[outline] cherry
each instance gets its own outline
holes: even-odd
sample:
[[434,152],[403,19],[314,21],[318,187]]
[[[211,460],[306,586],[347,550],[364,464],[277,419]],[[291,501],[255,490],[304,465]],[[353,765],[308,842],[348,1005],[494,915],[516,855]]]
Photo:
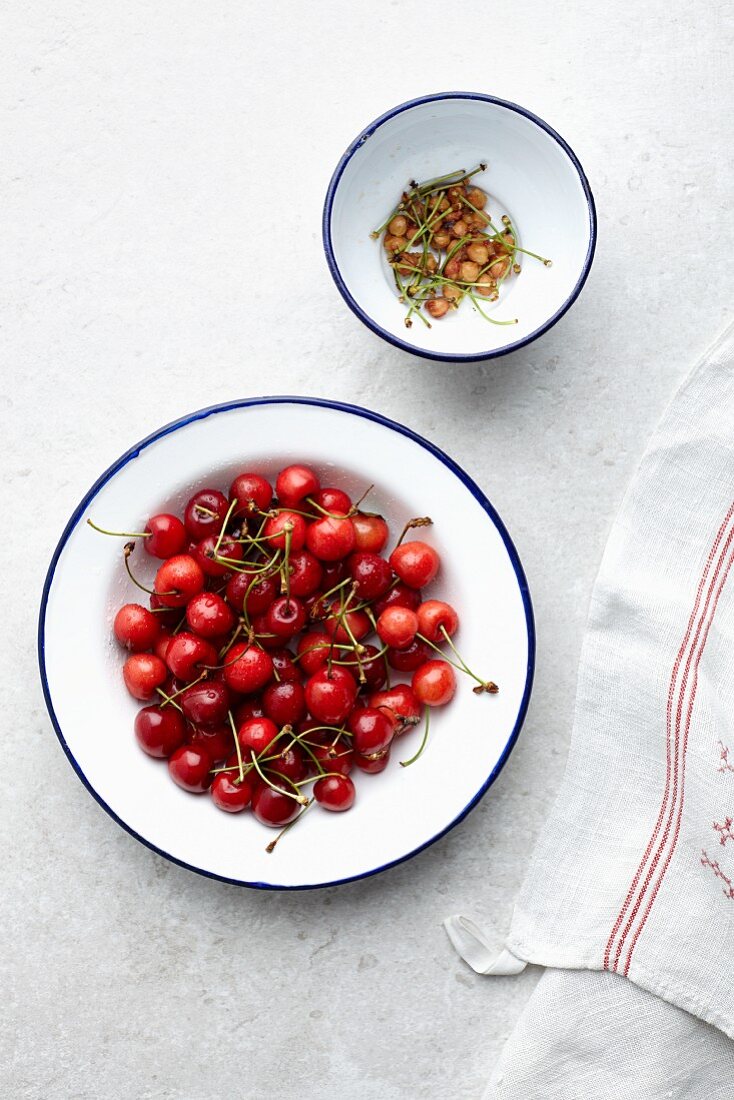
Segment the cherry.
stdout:
[[368,635],[372,630],[372,623],[364,611],[340,611],[340,602],[336,600],[329,604],[329,614],[323,622],[323,630],[337,642],[342,643],[350,643],[352,636],[358,641]]
[[[207,576],[220,578],[229,577],[232,573],[230,562],[241,562],[244,553],[242,544],[226,537],[219,541],[218,533],[207,536],[195,545],[191,553]],[[230,559],[230,561],[219,561],[220,558]]]
[[213,802],[219,809],[229,813],[237,813],[242,811],[250,804],[255,787],[255,783],[249,773],[240,781],[238,772],[221,772],[215,776],[211,786],[211,794]]
[[308,709],[312,716],[324,724],[337,725],[344,721],[354,704],[357,692],[357,686],[351,674],[344,668],[333,666],[331,670],[323,668],[314,673],[307,682],[305,690]]
[[405,584],[416,589],[423,588],[433,580],[439,571],[440,559],[435,549],[424,542],[417,540],[399,545],[390,556],[389,561],[394,571]]
[[277,741],[279,730],[278,726],[268,717],[258,718],[254,717],[245,721],[238,730],[238,738],[241,748],[245,750],[248,761],[251,749],[257,757],[267,749],[269,750],[268,756],[277,752]]
[[347,727],[353,735],[352,746],[357,755],[370,755],[386,750],[392,741],[394,734],[393,724],[389,717],[377,708],[366,707],[353,710],[348,719]]
[[452,606],[442,601],[436,600],[428,600],[420,605],[418,611],[419,633],[430,641],[436,643],[444,640],[443,629],[451,637],[458,628],[459,622],[458,615]]
[[266,631],[275,635],[280,638],[291,638],[302,630],[306,622],[306,611],[300,600],[294,597],[282,596],[274,600],[265,614],[265,623]]
[[180,608],[185,606],[191,598],[204,588],[205,578],[202,568],[194,558],[186,553],[169,558],[158,568],[154,584],[155,594],[163,607]]
[[226,758],[232,747],[233,741],[233,735],[229,722],[209,728],[205,727],[194,728],[189,735],[188,742],[198,747],[202,747],[206,750],[213,761],[220,761]]
[[336,488],[328,487],[308,495],[311,501],[325,512],[333,514],[337,514],[348,515],[353,505],[350,498],[343,490]]
[[309,769],[304,752],[297,746],[286,747],[278,754],[277,758],[268,762],[268,770],[291,780],[295,783],[304,779],[308,776]]
[[377,633],[381,640],[386,644],[395,648],[402,648],[411,644],[418,629],[418,618],[416,613],[408,608],[397,606],[391,606],[382,611],[377,621]]
[[265,714],[280,727],[287,724],[294,725],[302,719],[306,713],[305,691],[300,681],[287,681],[283,681],[269,684],[262,695],[262,703]]
[[301,807],[295,799],[284,792],[289,789],[284,784],[276,789],[264,784],[256,788],[252,798],[252,808],[254,816],[263,824],[273,827],[281,827],[291,822],[300,812]]
[[176,784],[185,790],[194,793],[202,793],[208,789],[211,783],[211,775],[212,761],[206,750],[199,746],[185,745],[178,748],[170,757],[168,761],[169,773]]
[[383,657],[379,655],[379,650],[371,644],[367,644],[363,648],[358,665],[355,658],[350,656],[346,659],[354,660],[356,669],[361,669],[365,685],[372,690],[378,690],[385,682],[387,674]]
[[383,558],[376,554],[364,551],[358,551],[350,555],[348,562],[349,571],[354,582],[356,593],[363,600],[372,601],[384,595],[392,582],[393,576],[392,570],[388,562]]
[[353,763],[356,767],[367,774],[377,774],[383,771],[389,762],[391,749],[389,747],[381,752],[367,756],[354,753]]
[[186,719],[193,723],[208,726],[216,725],[225,722],[230,705],[230,694],[225,684],[217,681],[196,683],[185,690],[178,699],[179,704]]
[[218,656],[216,648],[209,642],[190,632],[181,632],[173,637],[169,643],[166,653],[166,662],[170,670],[176,678],[184,682],[188,682],[198,677],[206,666],[214,666],[218,664]]
[[354,802],[356,793],[354,784],[351,779],[343,775],[337,776],[327,776],[317,781],[313,788],[313,795],[318,803],[328,810],[336,812],[341,812],[350,809]]
[[229,633],[235,625],[236,618],[231,608],[219,594],[211,592],[201,592],[192,598],[186,607],[186,618],[190,629],[205,638],[217,638]]
[[163,627],[175,627],[181,618],[178,609],[165,607],[160,600],[157,594],[154,591],[149,598],[149,603],[150,609],[156,612],[156,617]]
[[186,531],[184,525],[179,518],[174,515],[166,513],[162,513],[150,517],[144,529],[146,536],[143,540],[144,549],[149,555],[161,559],[167,559],[180,553],[186,544]]
[[326,593],[346,579],[349,574],[348,569],[348,565],[346,559],[334,562],[326,562],[322,564],[323,577],[322,578],[322,588]]
[[354,548],[355,542],[354,527],[350,518],[334,516],[324,516],[309,524],[306,533],[306,545],[309,551],[322,561],[332,562],[346,558]]
[[392,688],[382,691],[374,692],[369,698],[370,706],[379,709],[389,717],[394,724],[396,735],[416,724],[412,719],[418,719],[421,714],[421,704],[410,685],[404,684],[396,684]]
[[135,737],[141,748],[149,755],[156,758],[166,758],[183,743],[185,736],[185,723],[179,712],[172,707],[163,708],[153,705],[141,709],[137,714],[134,725]]
[[161,628],[159,617],[151,611],[139,604],[127,604],[122,606],[115,616],[113,627],[114,634],[118,642],[132,652],[141,652],[153,648],[159,636]]
[[184,512],[184,523],[187,531],[194,540],[199,541],[212,534],[218,535],[220,531],[228,510],[229,503],[224,494],[215,489],[203,489],[193,495],[187,503]]
[[231,690],[244,694],[250,694],[261,690],[273,676],[273,663],[271,657],[256,645],[248,643],[236,643],[225,656],[224,681]]
[[289,589],[291,595],[301,598],[308,597],[318,590],[322,582],[323,571],[320,563],[307,549],[291,554],[288,568],[289,576]]
[[245,606],[249,616],[255,616],[265,613],[277,594],[278,590],[278,581],[276,576],[265,577],[253,585],[253,575],[245,573],[236,573],[229,581],[225,589],[226,598],[235,611],[242,613]]
[[293,655],[290,650],[283,648],[271,650],[270,655],[273,662],[275,676],[278,681],[300,681],[301,678],[299,670],[293,662]]
[[420,594],[416,589],[412,589],[401,583],[398,583],[388,590],[385,595],[375,602],[373,609],[375,615],[379,616],[386,608],[396,606],[409,608],[416,611],[421,602]]
[[324,630],[313,630],[302,635],[298,641],[297,650],[300,666],[306,675],[311,675],[326,664],[331,648],[331,638]]
[[164,683],[168,675],[166,665],[157,655],[145,653],[133,653],[126,661],[123,667],[123,678],[128,692],[137,699],[147,701],[154,697],[156,693],[156,689]]
[[258,645],[267,650],[271,650],[281,648],[285,640],[282,636],[274,634],[270,629],[268,625],[266,615],[258,615],[252,621],[252,628]]
[[418,700],[423,703],[430,706],[438,706],[445,705],[453,698],[456,688],[456,678],[453,668],[444,660],[430,660],[417,669],[412,678],[412,688]]
[[383,517],[375,515],[369,515],[358,512],[352,519],[355,535],[355,546],[357,550],[378,553],[384,548],[387,542],[389,533],[387,524]]
[[276,494],[281,505],[294,508],[298,506],[305,498],[319,491],[320,483],[318,477],[309,467],[295,464],[287,467],[280,472],[276,479]]
[[332,746],[330,742],[328,745],[315,745],[311,749],[314,756],[325,771],[336,772],[346,775],[353,769],[354,753],[342,743]]
[[253,512],[258,510],[263,512],[269,509],[273,494],[271,486],[265,478],[257,474],[249,473],[243,473],[234,478],[230,487],[229,494],[230,503],[236,498],[238,503],[232,515],[237,517],[246,516]]
[[427,643],[416,637],[409,645],[401,649],[393,648],[388,649],[387,658],[390,667],[398,671],[414,671],[432,658],[433,652]]
[[261,701],[259,700],[247,700],[239,704],[235,709],[233,713],[235,724],[238,729],[244,722],[253,717],[264,717]]
[[290,551],[296,552],[302,549],[306,540],[306,522],[303,516],[288,510],[283,510],[267,519],[263,530],[263,534],[272,548],[284,550],[286,543],[285,531],[288,526],[291,530]]
[[153,649],[154,653],[163,660],[165,661],[166,657],[167,649],[173,635],[168,630],[162,629],[160,632]]

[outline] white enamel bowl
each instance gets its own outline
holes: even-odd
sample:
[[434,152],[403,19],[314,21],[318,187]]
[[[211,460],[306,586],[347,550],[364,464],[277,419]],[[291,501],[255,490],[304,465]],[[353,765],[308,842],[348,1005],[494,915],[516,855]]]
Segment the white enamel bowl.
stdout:
[[[592,263],[596,238],[596,216],[592,194],[580,163],[566,142],[545,122],[515,104],[475,93],[449,92],[419,98],[392,109],[365,128],[342,156],[329,185],[323,215],[323,240],[330,271],[346,303],[369,328],[394,345],[430,359],[454,361],[486,360],[524,346],[550,328],[570,307],[582,289]],[[497,226],[503,213],[510,216],[517,230],[519,245],[553,261],[550,268],[527,256],[521,256],[521,275],[507,279],[497,304],[481,303],[485,312],[499,321],[517,319],[518,324],[496,325],[481,318],[468,300],[429,329],[418,319],[405,328],[406,308],[398,303],[393,275],[386,262],[382,241],[370,239],[370,232],[381,225],[410,181],[431,179],[457,169],[469,170],[486,161],[488,169],[474,179],[490,196],[488,208]]]
[[[91,488],[68,522],[49,568],[40,611],[38,659],[50,717],[71,764],[94,797],[130,833],[165,857],[199,872],[239,884],[269,888],[303,888],[330,885],[373,874],[403,860],[440,837],[469,811],[497,776],[519,733],[529,698],[534,660],[533,614],[522,568],[503,524],[477,486],[446,455],[405,428],[364,409],[302,398],[267,398],[204,409],[163,428],[123,455]],[[476,696],[464,676],[453,704],[434,716],[428,748],[417,763],[403,770],[397,762],[412,755],[422,735],[416,730],[396,742],[390,766],[379,776],[356,775],[358,798],[352,811],[336,816],[315,807],[269,856],[264,849],[274,834],[248,814],[228,815],[217,810],[208,795],[191,796],[170,781],[164,763],[143,755],[131,733],[137,705],[127,694],[121,679],[122,652],[111,637],[111,621],[119,604],[139,597],[122,568],[121,542],[95,533],[84,521],[89,516],[106,528],[134,530],[159,509],[179,509],[195,488],[214,484],[226,489],[235,473],[251,468],[272,477],[280,467],[296,459],[314,465],[325,483],[343,484],[355,497],[374,482],[369,508],[383,512],[396,533],[407,517],[430,514],[435,523],[425,536],[439,549],[444,566],[433,591],[452,600],[462,619],[458,640],[470,663],[501,685],[498,696]],[[155,563],[136,553],[137,568],[152,580]]]

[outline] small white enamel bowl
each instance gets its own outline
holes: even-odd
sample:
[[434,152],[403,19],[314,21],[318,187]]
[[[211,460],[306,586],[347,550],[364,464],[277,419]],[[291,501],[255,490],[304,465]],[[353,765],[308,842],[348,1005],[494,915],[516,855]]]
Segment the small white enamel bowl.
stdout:
[[[338,288],[350,308],[374,332],[396,346],[426,358],[447,361],[483,361],[520,348],[544,333],[568,310],[580,293],[592,265],[596,239],[596,214],[590,187],[577,157],[559,134],[532,113],[514,104],[478,93],[449,92],[419,98],[397,106],[366,127],[342,156],[328,188],[323,215],[323,239],[328,265]],[[552,261],[550,267],[526,255],[521,255],[521,275],[507,278],[495,304],[480,298],[482,310],[496,321],[518,320],[516,324],[493,324],[483,319],[468,299],[429,329],[417,317],[405,328],[407,307],[399,303],[393,273],[387,262],[382,240],[371,239],[370,233],[382,225],[411,179],[423,182],[456,170],[470,171],[482,161],[489,167],[472,180],[489,194],[488,209],[496,226],[501,227],[501,215],[509,215],[518,235],[517,245]]]
[[[293,889],[332,885],[373,874],[415,854],[460,821],[490,786],[508,756],[522,725],[530,693],[534,660],[533,618],[524,573],[506,529],[482,492],[450,458],[406,428],[360,408],[316,400],[287,397],[241,401],[202,410],[164,427],[131,449],[98,479],[75,510],[54,553],[44,588],[39,621],[39,669],[51,720],[72,766],[97,801],[127,831],[166,858],[203,874],[250,887]],[[226,488],[235,474],[251,468],[273,478],[278,469],[296,459],[314,465],[325,484],[341,484],[356,498],[371,484],[370,509],[383,512],[396,533],[408,517],[430,514],[435,525],[424,533],[441,553],[443,568],[431,591],[452,600],[462,619],[457,639],[469,662],[500,685],[500,694],[476,696],[463,675],[454,702],[433,716],[428,747],[416,764],[402,769],[397,762],[413,755],[421,740],[420,728],[397,740],[389,767],[379,776],[356,774],[357,798],[354,808],[340,816],[314,808],[270,855],[264,849],[275,834],[247,813],[232,816],[218,811],[208,795],[191,796],[170,781],[165,763],[145,756],[134,741],[133,724],[138,705],[126,692],[120,675],[124,654],[110,636],[116,608],[141,596],[128,579],[122,564],[122,542],[96,533],[84,522],[88,516],[109,529],[136,530],[155,511],[181,508],[194,489],[211,484]],[[151,581],[156,563],[136,552],[136,569]]]

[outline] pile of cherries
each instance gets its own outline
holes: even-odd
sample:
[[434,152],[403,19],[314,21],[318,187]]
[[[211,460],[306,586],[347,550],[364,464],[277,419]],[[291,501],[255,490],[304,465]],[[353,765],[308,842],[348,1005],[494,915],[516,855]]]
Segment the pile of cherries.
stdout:
[[[184,790],[198,794],[209,791],[217,808],[233,814],[249,808],[260,822],[273,827],[289,826],[314,802],[331,811],[347,811],[355,800],[354,770],[373,775],[388,766],[393,741],[427,717],[422,745],[405,766],[419,757],[427,738],[429,708],[448,704],[456,690],[455,668],[476,680],[475,692],[495,694],[497,686],[471,673],[451,641],[460,621],[450,604],[421,595],[440,570],[439,554],[426,541],[402,541],[409,530],[431,524],[427,517],[410,520],[387,558],[388,526],[382,516],[361,510],[341,488],[322,487],[313,469],[293,464],[279,472],[274,487],[259,473],[242,473],[234,479],[227,495],[210,487],[194,493],[181,516],[157,513],[138,534],[102,531],[141,541],[146,554],[161,560],[151,589],[140,583],[130,565],[136,542],[126,542],[123,559],[133,581],[149,594],[149,605],[126,603],[114,617],[114,636],[130,653],[121,670],[128,692],[146,705],[136,714],[135,737],[146,754],[167,760],[170,777]],[[411,682],[390,683],[393,671]]]

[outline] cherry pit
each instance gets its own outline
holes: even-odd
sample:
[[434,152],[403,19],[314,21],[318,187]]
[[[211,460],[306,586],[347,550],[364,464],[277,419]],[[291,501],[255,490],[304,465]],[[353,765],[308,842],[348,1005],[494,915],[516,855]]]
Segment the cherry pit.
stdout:
[[[130,579],[148,595],[147,603],[125,603],[114,616],[113,635],[128,654],[121,671],[127,691],[142,704],[134,723],[134,735],[142,751],[165,762],[171,779],[186,792],[208,795],[216,808],[231,815],[248,811],[262,824],[281,830],[267,850],[315,804],[334,813],[346,812],[356,803],[356,774],[374,775],[388,767],[395,743],[424,722],[418,749],[399,765],[413,765],[427,746],[431,709],[449,704],[457,691],[457,671],[471,678],[475,694],[497,694],[497,684],[472,673],[454,643],[460,617],[450,604],[425,593],[441,571],[440,555],[427,540],[407,536],[432,525],[428,516],[408,520],[392,548],[386,519],[369,511],[339,486],[323,486],[315,470],[300,462],[281,469],[273,484],[259,472],[245,471],[235,476],[227,492],[206,486],[193,493],[180,514],[157,513],[137,532],[110,531],[87,521],[96,531],[124,538],[123,561]],[[151,584],[144,584],[131,562],[137,546],[159,563]]]

